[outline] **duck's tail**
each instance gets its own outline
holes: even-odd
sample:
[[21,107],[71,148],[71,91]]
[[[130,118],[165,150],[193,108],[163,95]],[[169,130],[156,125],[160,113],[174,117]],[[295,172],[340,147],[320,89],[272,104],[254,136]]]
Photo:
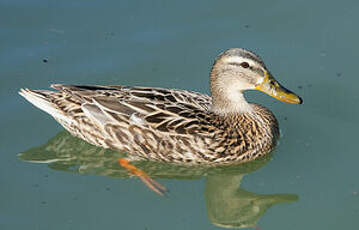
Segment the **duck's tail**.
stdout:
[[51,99],[53,94],[57,93],[56,92],[47,90],[36,90],[24,89],[20,89],[19,94],[35,106],[53,116],[56,120],[60,120],[68,123],[72,121],[58,108],[56,104],[52,103]]

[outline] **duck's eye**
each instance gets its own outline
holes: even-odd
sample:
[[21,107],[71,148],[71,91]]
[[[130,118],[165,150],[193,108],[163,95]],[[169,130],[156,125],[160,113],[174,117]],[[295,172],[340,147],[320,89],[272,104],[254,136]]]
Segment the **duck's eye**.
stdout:
[[244,68],[248,68],[249,66],[248,62],[242,62],[240,65]]

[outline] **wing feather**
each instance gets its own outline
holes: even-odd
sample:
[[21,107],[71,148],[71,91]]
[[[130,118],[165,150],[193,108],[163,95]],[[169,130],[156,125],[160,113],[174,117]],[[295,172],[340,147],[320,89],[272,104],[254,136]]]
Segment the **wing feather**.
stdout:
[[125,117],[128,123],[135,121],[135,125],[154,129],[158,132],[166,132],[171,134],[200,133],[202,127],[208,123],[208,114],[211,103],[211,99],[209,96],[185,90],[177,90],[157,88],[117,86],[90,86],[58,85],[52,85],[53,88],[63,91],[73,95],[83,102],[82,108],[87,116],[98,124],[103,127],[110,122],[114,123],[117,120],[121,120]]
[[99,107],[94,104],[84,103],[81,107],[86,116],[92,121],[96,123],[99,127],[103,128],[104,127],[109,123],[115,121],[112,119],[103,112]]

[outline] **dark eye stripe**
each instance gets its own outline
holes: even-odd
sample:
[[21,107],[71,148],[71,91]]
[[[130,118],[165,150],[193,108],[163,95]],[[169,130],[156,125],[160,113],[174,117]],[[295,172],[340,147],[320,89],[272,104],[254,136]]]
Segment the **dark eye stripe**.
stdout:
[[235,62],[231,62],[227,64],[238,66],[242,66],[240,67],[247,68],[251,66],[249,65],[248,62],[237,63]]
[[[250,69],[254,72],[258,73],[259,75],[264,76],[264,73],[262,69],[253,67],[251,66],[249,66],[249,70]],[[230,65],[231,65],[239,66],[244,67],[242,66],[243,62],[242,63],[232,62],[227,63]]]

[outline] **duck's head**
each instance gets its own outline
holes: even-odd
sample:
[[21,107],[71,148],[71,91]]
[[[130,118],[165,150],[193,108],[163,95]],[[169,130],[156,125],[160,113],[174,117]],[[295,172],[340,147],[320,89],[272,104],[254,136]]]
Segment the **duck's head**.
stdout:
[[293,104],[301,104],[302,100],[300,97],[285,88],[278,82],[274,78],[268,70],[261,58],[252,52],[244,49],[234,48],[226,51],[220,54],[213,65],[211,73],[211,90],[213,101],[213,110],[218,113],[239,112],[246,112],[251,110],[251,106],[246,101],[243,96],[243,92],[246,90],[259,90],[281,101]]

